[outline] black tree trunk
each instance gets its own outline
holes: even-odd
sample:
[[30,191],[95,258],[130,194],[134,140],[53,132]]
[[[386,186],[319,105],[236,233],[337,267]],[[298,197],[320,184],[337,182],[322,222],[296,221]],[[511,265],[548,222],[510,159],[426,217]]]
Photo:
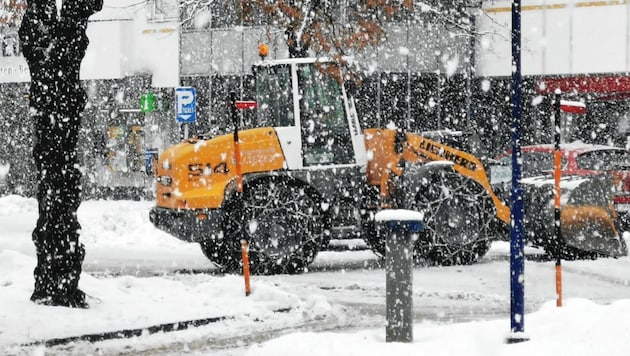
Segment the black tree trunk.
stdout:
[[30,90],[30,115],[34,122],[35,142],[33,153],[38,175],[38,191],[39,217],[32,236],[37,251],[37,265],[34,270],[35,286],[31,299],[40,304],[74,307],[87,307],[84,294],[78,287],[85,250],[79,239],[80,226],[77,217],[77,210],[80,204],[80,173],[78,166],[76,147],[82,113],[86,103],[86,96],[79,79],[79,69],[88,44],[86,32],[88,17],[102,8],[102,0],[65,0],[58,16],[55,0],[28,0],[28,7],[19,31],[23,52],[29,67],[31,77]]

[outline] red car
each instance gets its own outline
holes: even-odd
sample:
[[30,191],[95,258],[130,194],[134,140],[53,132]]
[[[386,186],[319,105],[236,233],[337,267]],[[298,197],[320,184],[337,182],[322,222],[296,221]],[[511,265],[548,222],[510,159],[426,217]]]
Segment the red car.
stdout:
[[[562,176],[576,175],[581,176],[596,175],[606,173],[612,174],[615,185],[615,206],[620,219],[621,228],[627,231],[630,227],[630,151],[623,148],[601,145],[597,145],[576,142],[561,145],[561,172]],[[522,178],[553,174],[554,168],[554,162],[553,158],[554,148],[553,144],[521,146],[522,164]],[[491,179],[493,183],[512,179],[511,175],[507,176],[511,169],[492,170]],[[503,167],[511,167],[511,152],[505,152],[498,157],[499,165]]]

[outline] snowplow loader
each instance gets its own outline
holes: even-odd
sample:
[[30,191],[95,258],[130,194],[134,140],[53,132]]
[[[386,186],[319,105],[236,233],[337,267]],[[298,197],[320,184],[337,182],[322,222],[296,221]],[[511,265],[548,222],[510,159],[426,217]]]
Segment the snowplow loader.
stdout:
[[[399,157],[387,147],[397,147],[395,133],[381,130],[365,129],[367,137],[378,136],[377,140],[366,139],[367,149],[378,153],[368,164],[368,175],[374,179],[380,175],[378,169],[397,159],[406,162],[407,170],[399,169],[394,176],[401,177],[408,182],[399,185],[405,188],[400,194],[407,207],[425,213],[426,230],[415,245],[415,257],[433,264],[471,263],[484,254],[489,246],[483,243],[474,243],[464,250],[458,250],[469,241],[484,241],[482,237],[509,240],[510,212],[509,204],[511,180],[505,178],[511,171],[505,172],[504,167],[489,163],[485,164],[475,156],[461,149],[466,141],[460,133],[444,132],[423,134],[407,133],[405,147]],[[554,205],[554,179],[550,175],[521,179],[524,203],[524,228],[529,245],[542,248],[552,257],[559,256],[566,259],[594,258],[598,256],[624,257],[628,253],[625,240],[620,236],[619,224],[613,203],[614,180],[612,176],[567,176],[561,178],[562,206],[560,218],[561,230],[561,241],[555,236]],[[385,252],[383,239],[376,238],[371,244],[381,255]],[[448,161],[450,165],[431,165]],[[491,183],[490,176],[496,177]],[[456,258],[443,258],[450,255]]]
[[[235,122],[235,133],[209,137],[194,137],[169,148],[160,154],[156,174],[156,204],[149,216],[155,226],[185,241],[200,243],[203,254],[227,271],[240,269],[241,239],[249,242],[251,272],[264,274],[301,272],[312,262],[319,251],[326,248],[332,239],[363,238],[376,254],[384,256],[384,238],[374,221],[374,215],[379,209],[402,206],[424,212],[426,228],[414,245],[414,258],[419,262],[444,265],[474,263],[487,252],[493,240],[506,237],[510,214],[508,206],[489,181],[485,165],[475,156],[438,140],[394,129],[371,128],[361,129],[352,96],[347,93],[345,86],[328,74],[336,69],[335,63],[305,58],[261,62],[253,68],[256,86],[256,119],[249,126],[241,127]],[[609,196],[600,194],[596,200],[567,202],[562,210],[564,241],[587,241],[591,236],[606,242],[601,246],[619,246],[621,242]],[[554,240],[545,233],[553,230],[553,222],[533,218],[526,221],[538,244],[553,252]],[[546,208],[552,201],[533,184],[530,200],[539,202]],[[581,251],[585,244],[572,247]]]

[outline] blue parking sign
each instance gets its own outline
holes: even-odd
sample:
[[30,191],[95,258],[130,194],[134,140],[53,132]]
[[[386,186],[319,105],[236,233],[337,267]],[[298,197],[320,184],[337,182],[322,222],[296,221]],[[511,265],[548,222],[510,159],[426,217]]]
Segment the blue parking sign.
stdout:
[[192,123],[196,121],[196,93],[195,88],[191,87],[178,87],[175,91],[176,111],[176,115],[178,123]]

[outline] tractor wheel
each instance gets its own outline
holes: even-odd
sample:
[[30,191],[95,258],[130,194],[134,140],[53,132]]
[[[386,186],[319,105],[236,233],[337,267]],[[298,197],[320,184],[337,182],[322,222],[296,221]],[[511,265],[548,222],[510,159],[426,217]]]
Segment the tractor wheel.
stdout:
[[224,240],[223,257],[216,261],[229,270],[239,269],[241,264],[240,240],[245,239],[249,244],[250,271],[255,274],[300,273],[313,261],[323,243],[327,220],[318,201],[305,185],[277,177],[271,177],[257,180],[245,187],[241,198],[236,198],[227,206],[223,229]]
[[362,217],[362,236],[367,245],[374,254],[379,258],[384,259],[386,254],[385,240],[385,236],[386,232],[375,222],[374,217],[375,212],[369,212]]
[[[209,239],[200,241],[200,247],[203,253],[207,258],[218,266],[223,272],[240,272],[242,267],[242,260],[240,239],[226,238],[224,231],[220,231],[218,234],[214,235]],[[229,210],[236,209],[237,202],[231,201],[228,206]]]
[[433,173],[427,178],[422,180],[417,194],[413,203],[413,210],[424,212],[424,228],[415,244],[414,257],[417,264],[445,265],[472,264],[487,253],[491,244],[489,237],[490,227],[493,216],[494,208],[485,190],[477,183],[452,171],[441,170]]

